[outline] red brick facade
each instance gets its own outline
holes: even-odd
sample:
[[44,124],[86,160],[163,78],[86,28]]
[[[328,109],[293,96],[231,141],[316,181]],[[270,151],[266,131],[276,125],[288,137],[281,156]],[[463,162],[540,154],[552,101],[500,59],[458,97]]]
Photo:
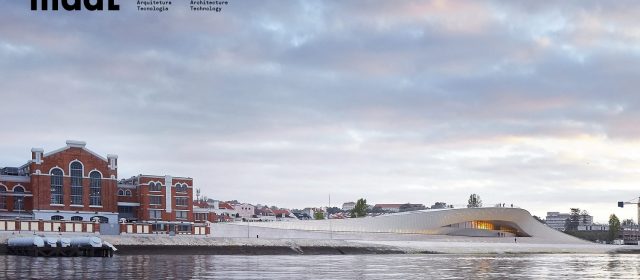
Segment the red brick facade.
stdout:
[[[140,175],[118,182],[117,156],[113,155],[102,156],[87,149],[84,142],[76,141],[67,141],[67,146],[48,153],[39,148],[32,149],[31,160],[26,164],[18,168],[0,168],[0,217],[13,218],[20,216],[37,220],[90,221],[98,219],[102,222],[115,223],[121,220],[170,224],[167,228],[163,226],[160,230],[192,231],[193,215],[193,179],[183,177]],[[119,213],[119,209],[129,211],[125,213]]]
[[[140,207],[138,207],[137,215],[141,221],[153,221],[157,220],[168,221],[193,221],[193,179],[187,178],[166,176],[140,175],[133,178],[137,186]],[[169,187],[169,206],[167,203],[167,187]],[[158,211],[159,217],[157,214],[152,216],[151,211]],[[155,190],[150,184],[156,185]]]
[[[38,164],[33,161],[30,164],[30,168],[33,172],[31,176],[31,190],[33,194],[33,210],[91,211],[108,212],[117,213],[117,198],[113,195],[116,191],[116,187],[117,169],[110,169],[107,159],[100,158],[85,149],[77,147],[70,147],[62,151],[43,157],[42,163]],[[81,181],[83,189],[82,196],[82,204],[71,204],[71,187],[70,166],[72,162],[80,162],[83,168]],[[63,171],[63,201],[62,205],[51,202],[51,173],[55,168]],[[90,205],[90,186],[91,180],[89,176],[91,172],[96,172],[101,175],[100,184],[101,191],[100,196],[101,202],[94,205]],[[31,159],[36,159],[33,155]]]

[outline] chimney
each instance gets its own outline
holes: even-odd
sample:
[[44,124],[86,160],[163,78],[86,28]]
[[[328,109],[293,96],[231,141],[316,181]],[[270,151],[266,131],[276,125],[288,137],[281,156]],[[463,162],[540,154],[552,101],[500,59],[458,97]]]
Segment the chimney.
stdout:
[[32,155],[32,159],[35,164],[39,165],[42,163],[42,159],[44,151],[42,148],[33,148],[31,149]]
[[117,160],[118,156],[113,154],[108,154],[107,157],[109,162],[109,166],[110,170],[116,170],[117,168]]

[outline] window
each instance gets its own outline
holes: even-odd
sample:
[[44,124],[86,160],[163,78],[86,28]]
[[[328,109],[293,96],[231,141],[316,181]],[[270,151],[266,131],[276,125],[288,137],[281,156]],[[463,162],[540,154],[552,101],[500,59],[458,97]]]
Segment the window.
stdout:
[[182,184],[178,183],[177,185],[176,183],[176,192],[186,192],[187,190],[187,186],[188,188],[187,184]]
[[152,231],[166,231],[166,229],[165,224],[152,224]]
[[102,205],[101,200],[101,174],[98,172],[94,171],[90,173],[90,205],[96,206],[100,206]]
[[118,191],[117,195],[120,196],[124,196],[125,194],[123,189],[118,189]]
[[162,185],[160,183],[156,183],[153,182],[149,183],[150,192],[151,191],[161,191],[162,189]]
[[151,196],[149,197],[150,201],[150,205],[161,205],[162,203],[161,204],[162,198],[162,196]]
[[76,162],[71,163],[70,167],[71,185],[71,205],[83,205],[82,197],[83,199],[83,188],[82,183],[83,171],[83,167],[81,163],[76,161]]
[[176,211],[176,219],[187,219],[187,215],[188,211]]
[[129,190],[125,190],[124,195],[127,196],[131,197],[132,196],[132,192]]
[[83,219],[83,217],[79,216],[72,216],[71,219],[71,221],[82,221]]
[[100,223],[108,223],[109,221],[110,220],[106,217],[102,216],[94,216],[92,217],[91,217],[90,221],[96,221],[96,220]]
[[51,178],[50,176],[51,182],[51,204],[63,204],[63,186],[62,188],[63,180],[63,174],[62,170],[58,169],[55,169],[51,171]]
[[188,206],[187,202],[187,198],[185,197],[176,197],[176,206]]
[[118,212],[121,214],[129,214],[133,213],[133,207],[129,206],[118,206]]
[[15,197],[15,200],[13,202],[13,210],[20,210],[18,211],[24,210],[24,197]]
[[[13,209],[16,210],[20,210],[18,211],[24,210],[24,192],[25,192],[24,188],[20,186],[16,186],[13,190],[15,196],[14,197],[14,202]],[[22,195],[23,196],[18,196],[18,195]]]
[[178,231],[181,232],[190,232],[191,230],[191,226],[189,225],[179,225],[177,228]]
[[161,212],[161,210],[149,210],[149,215],[150,219],[162,219]]
[[50,220],[57,221],[63,220],[63,216],[57,215],[55,215],[50,218],[52,219]]
[[7,209],[6,200],[6,194],[7,190],[6,187],[2,186],[0,186],[0,209]]

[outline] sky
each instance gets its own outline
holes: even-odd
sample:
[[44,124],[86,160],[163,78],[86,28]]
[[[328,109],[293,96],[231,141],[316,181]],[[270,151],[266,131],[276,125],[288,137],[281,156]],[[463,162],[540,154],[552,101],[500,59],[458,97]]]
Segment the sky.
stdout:
[[428,206],[439,200],[463,208],[470,194],[478,193],[486,206],[502,203],[522,207],[541,217],[548,211],[568,212],[572,206],[589,211],[597,222],[606,222],[610,213],[636,220],[636,207],[616,208],[616,201],[629,201],[640,196],[640,66],[640,6],[634,1],[561,1],[554,3],[534,1],[232,1],[219,13],[188,11],[185,0],[176,0],[168,12],[137,12],[134,1],[120,1],[121,10],[109,12],[30,11],[29,1],[3,1],[0,5],[0,112],[4,134],[0,143],[0,166],[19,166],[29,160],[32,146],[51,151],[64,146],[67,139],[87,141],[87,148],[103,155],[118,154],[120,179],[143,173],[193,177],[196,188],[210,198],[297,208],[335,205],[363,197],[370,203],[422,203]]

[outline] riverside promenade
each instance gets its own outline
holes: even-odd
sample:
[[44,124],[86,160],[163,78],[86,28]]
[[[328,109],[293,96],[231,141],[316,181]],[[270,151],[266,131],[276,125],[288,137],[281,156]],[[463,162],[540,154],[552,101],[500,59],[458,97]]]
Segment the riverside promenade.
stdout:
[[[249,238],[245,237],[196,236],[184,235],[175,236],[159,235],[121,235],[117,236],[99,235],[102,239],[111,243],[119,249],[115,254],[126,255],[166,254],[211,255],[297,255],[384,254],[544,254],[567,253],[640,253],[640,246],[607,245],[585,242],[570,244],[550,243],[531,237],[519,237],[516,244],[513,238],[493,238],[403,234],[356,233],[315,232],[316,237],[282,238],[253,236]],[[0,233],[0,244],[6,244],[7,237],[32,236],[34,233],[9,233]],[[63,233],[64,236],[86,236],[81,234]],[[1,248],[0,253],[5,252],[6,248]],[[224,225],[231,227],[238,225]]]

